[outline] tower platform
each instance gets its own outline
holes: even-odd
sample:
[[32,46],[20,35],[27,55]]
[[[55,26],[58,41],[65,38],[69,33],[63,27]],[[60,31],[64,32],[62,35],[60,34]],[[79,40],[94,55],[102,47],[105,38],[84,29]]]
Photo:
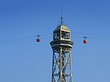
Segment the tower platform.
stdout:
[[50,44],[52,48],[56,48],[61,46],[64,47],[72,48],[73,44],[75,43],[71,41],[59,40],[55,40],[57,41],[52,41]]

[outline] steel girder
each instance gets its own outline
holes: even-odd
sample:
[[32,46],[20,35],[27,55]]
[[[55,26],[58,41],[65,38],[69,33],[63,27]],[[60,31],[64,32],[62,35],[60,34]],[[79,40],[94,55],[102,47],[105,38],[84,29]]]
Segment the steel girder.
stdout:
[[57,48],[53,48],[53,57],[52,72],[52,82],[72,82],[72,71],[71,56],[71,48],[64,47],[61,47]]

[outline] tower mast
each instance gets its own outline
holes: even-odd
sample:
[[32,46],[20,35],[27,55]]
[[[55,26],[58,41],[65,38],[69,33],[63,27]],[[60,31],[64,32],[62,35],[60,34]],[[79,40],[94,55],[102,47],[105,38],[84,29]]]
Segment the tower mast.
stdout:
[[61,10],[61,25],[63,25],[63,21],[62,12]]
[[57,26],[57,27],[53,32],[53,41],[50,42],[51,48],[52,46],[53,54],[53,58],[52,62],[53,60],[52,67],[52,82],[72,82],[72,71],[71,56],[71,50],[74,43],[75,42],[70,41],[71,36],[70,35],[70,31],[67,27],[63,25],[63,18],[61,15],[61,25]]

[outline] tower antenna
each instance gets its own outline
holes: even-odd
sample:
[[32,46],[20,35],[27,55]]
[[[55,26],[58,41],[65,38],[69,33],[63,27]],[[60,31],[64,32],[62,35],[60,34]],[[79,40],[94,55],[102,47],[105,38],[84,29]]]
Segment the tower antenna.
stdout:
[[61,11],[61,25],[63,25],[63,20],[62,13],[62,9]]

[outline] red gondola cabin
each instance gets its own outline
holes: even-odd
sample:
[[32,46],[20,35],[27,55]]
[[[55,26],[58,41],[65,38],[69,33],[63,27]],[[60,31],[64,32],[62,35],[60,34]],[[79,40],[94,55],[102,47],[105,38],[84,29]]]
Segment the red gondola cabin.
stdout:
[[35,41],[40,42],[40,39],[39,38]]
[[87,40],[84,40],[83,43],[86,44],[87,42]]
[[87,39],[86,38],[88,37],[84,37],[85,39],[84,38],[83,42],[85,45],[87,43]]
[[36,42],[40,42],[39,36],[41,35],[37,35],[37,37]]

